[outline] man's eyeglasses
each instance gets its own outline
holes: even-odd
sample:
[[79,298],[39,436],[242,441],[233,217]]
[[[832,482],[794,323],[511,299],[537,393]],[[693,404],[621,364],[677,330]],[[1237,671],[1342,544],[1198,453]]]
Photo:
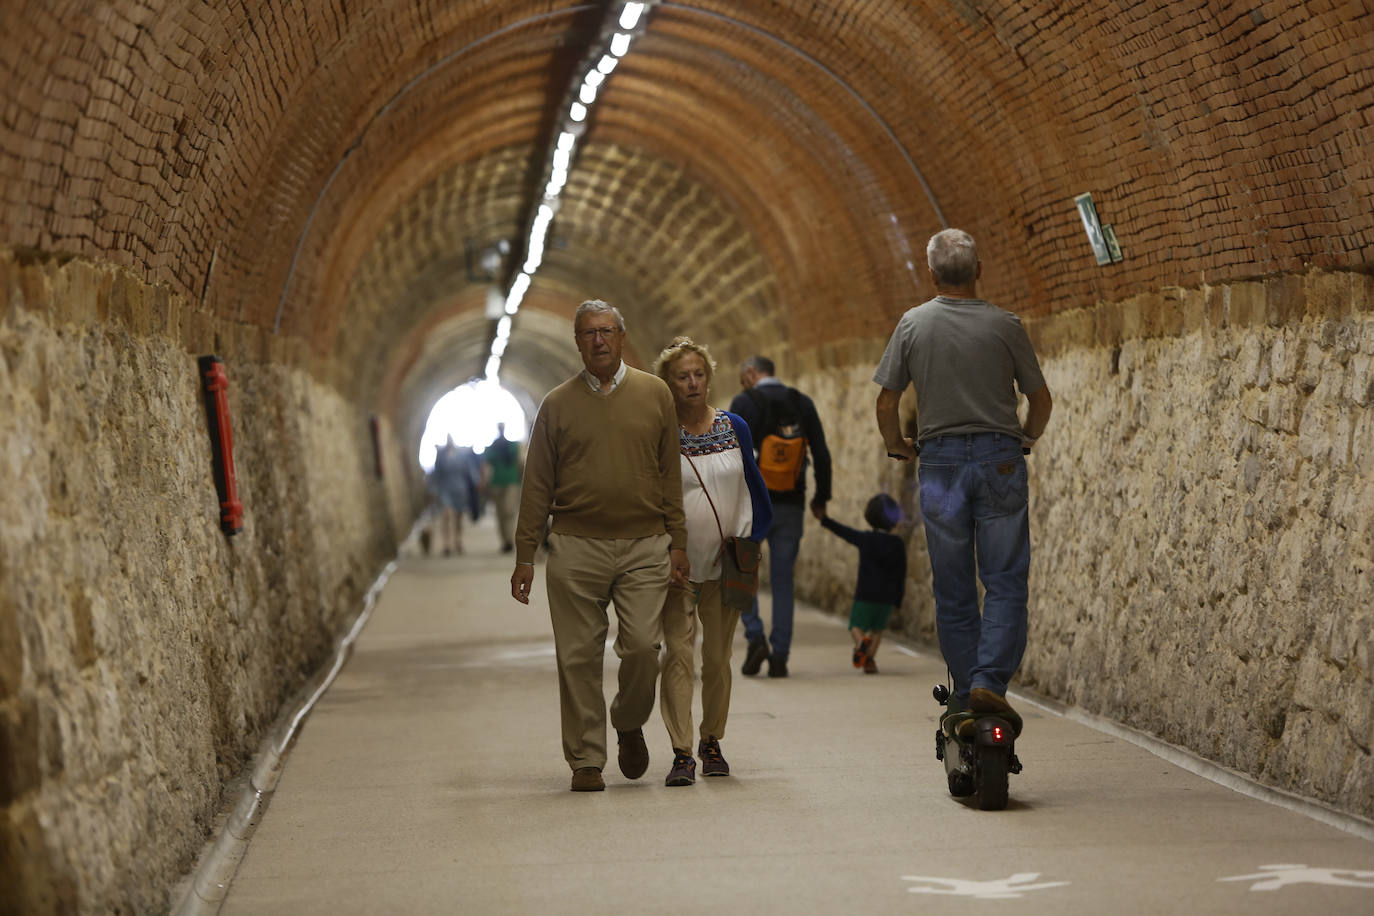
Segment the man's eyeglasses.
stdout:
[[605,327],[601,328],[589,328],[583,329],[577,332],[577,337],[584,341],[591,341],[597,338],[608,339],[612,338],[620,332],[619,327]]

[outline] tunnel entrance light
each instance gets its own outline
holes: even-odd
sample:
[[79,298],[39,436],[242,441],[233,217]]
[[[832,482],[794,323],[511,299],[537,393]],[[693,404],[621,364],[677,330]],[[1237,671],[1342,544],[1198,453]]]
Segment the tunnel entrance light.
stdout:
[[433,467],[436,448],[445,444],[450,436],[459,447],[469,447],[479,454],[497,437],[497,423],[505,423],[505,436],[512,441],[524,441],[527,436],[527,418],[516,397],[493,380],[474,380],[448,392],[436,402],[430,413],[421,440],[418,458],[421,467],[428,473]]

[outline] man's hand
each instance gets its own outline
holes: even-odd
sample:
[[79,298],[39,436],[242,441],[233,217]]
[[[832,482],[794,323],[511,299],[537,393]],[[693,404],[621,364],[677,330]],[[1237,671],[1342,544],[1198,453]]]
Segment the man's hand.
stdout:
[[881,387],[876,402],[876,417],[879,432],[885,444],[887,453],[890,457],[904,462],[914,460],[917,456],[918,452],[911,438],[902,436],[899,417],[899,405],[902,392]]
[[901,437],[894,443],[888,443],[886,447],[888,456],[902,462],[914,460],[918,454],[912,439],[908,437]]
[[511,593],[513,598],[523,604],[529,605],[529,596],[534,578],[534,567],[530,564],[517,564],[511,578]]
[[819,501],[813,501],[810,505],[811,510],[814,518],[818,520],[823,520],[826,516],[826,503]]
[[679,548],[673,548],[669,550],[671,566],[670,582],[683,587],[690,587],[690,564],[685,549]]

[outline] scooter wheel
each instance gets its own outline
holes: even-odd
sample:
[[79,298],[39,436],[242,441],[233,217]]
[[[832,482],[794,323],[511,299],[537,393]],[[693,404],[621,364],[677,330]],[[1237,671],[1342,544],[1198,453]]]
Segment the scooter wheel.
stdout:
[[982,810],[1001,810],[1005,808],[1008,800],[1009,749],[1002,747],[980,746],[978,750],[977,767],[977,791],[979,806]]

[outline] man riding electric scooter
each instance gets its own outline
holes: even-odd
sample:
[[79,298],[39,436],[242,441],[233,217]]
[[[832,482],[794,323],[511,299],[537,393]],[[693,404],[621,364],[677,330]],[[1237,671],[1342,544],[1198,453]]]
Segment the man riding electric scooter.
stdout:
[[[991,742],[1004,749],[1003,765],[1015,773],[1020,768],[1010,747],[1022,724],[1004,695],[1026,648],[1029,550],[1027,453],[1044,430],[1053,406],[1033,348],[1018,316],[978,298],[976,288],[982,267],[973,238],[959,229],[944,229],[929,240],[926,259],[937,297],[907,311],[899,321],[873,378],[883,388],[876,399],[877,422],[890,456],[905,462],[919,457],[920,502],[931,564],[939,643],[953,682],[952,694],[944,689],[946,707],[936,753],[944,757],[945,741]],[[915,386],[918,431],[915,440],[902,436],[897,405],[908,383]],[[957,775],[947,762],[951,793],[974,795],[979,773],[976,755],[971,755],[970,772]],[[984,808],[1005,806],[1006,768],[1000,775],[1000,805],[995,784],[981,800]],[[1019,390],[1030,402],[1024,424],[1018,419]],[[986,589],[980,615],[976,579]]]

